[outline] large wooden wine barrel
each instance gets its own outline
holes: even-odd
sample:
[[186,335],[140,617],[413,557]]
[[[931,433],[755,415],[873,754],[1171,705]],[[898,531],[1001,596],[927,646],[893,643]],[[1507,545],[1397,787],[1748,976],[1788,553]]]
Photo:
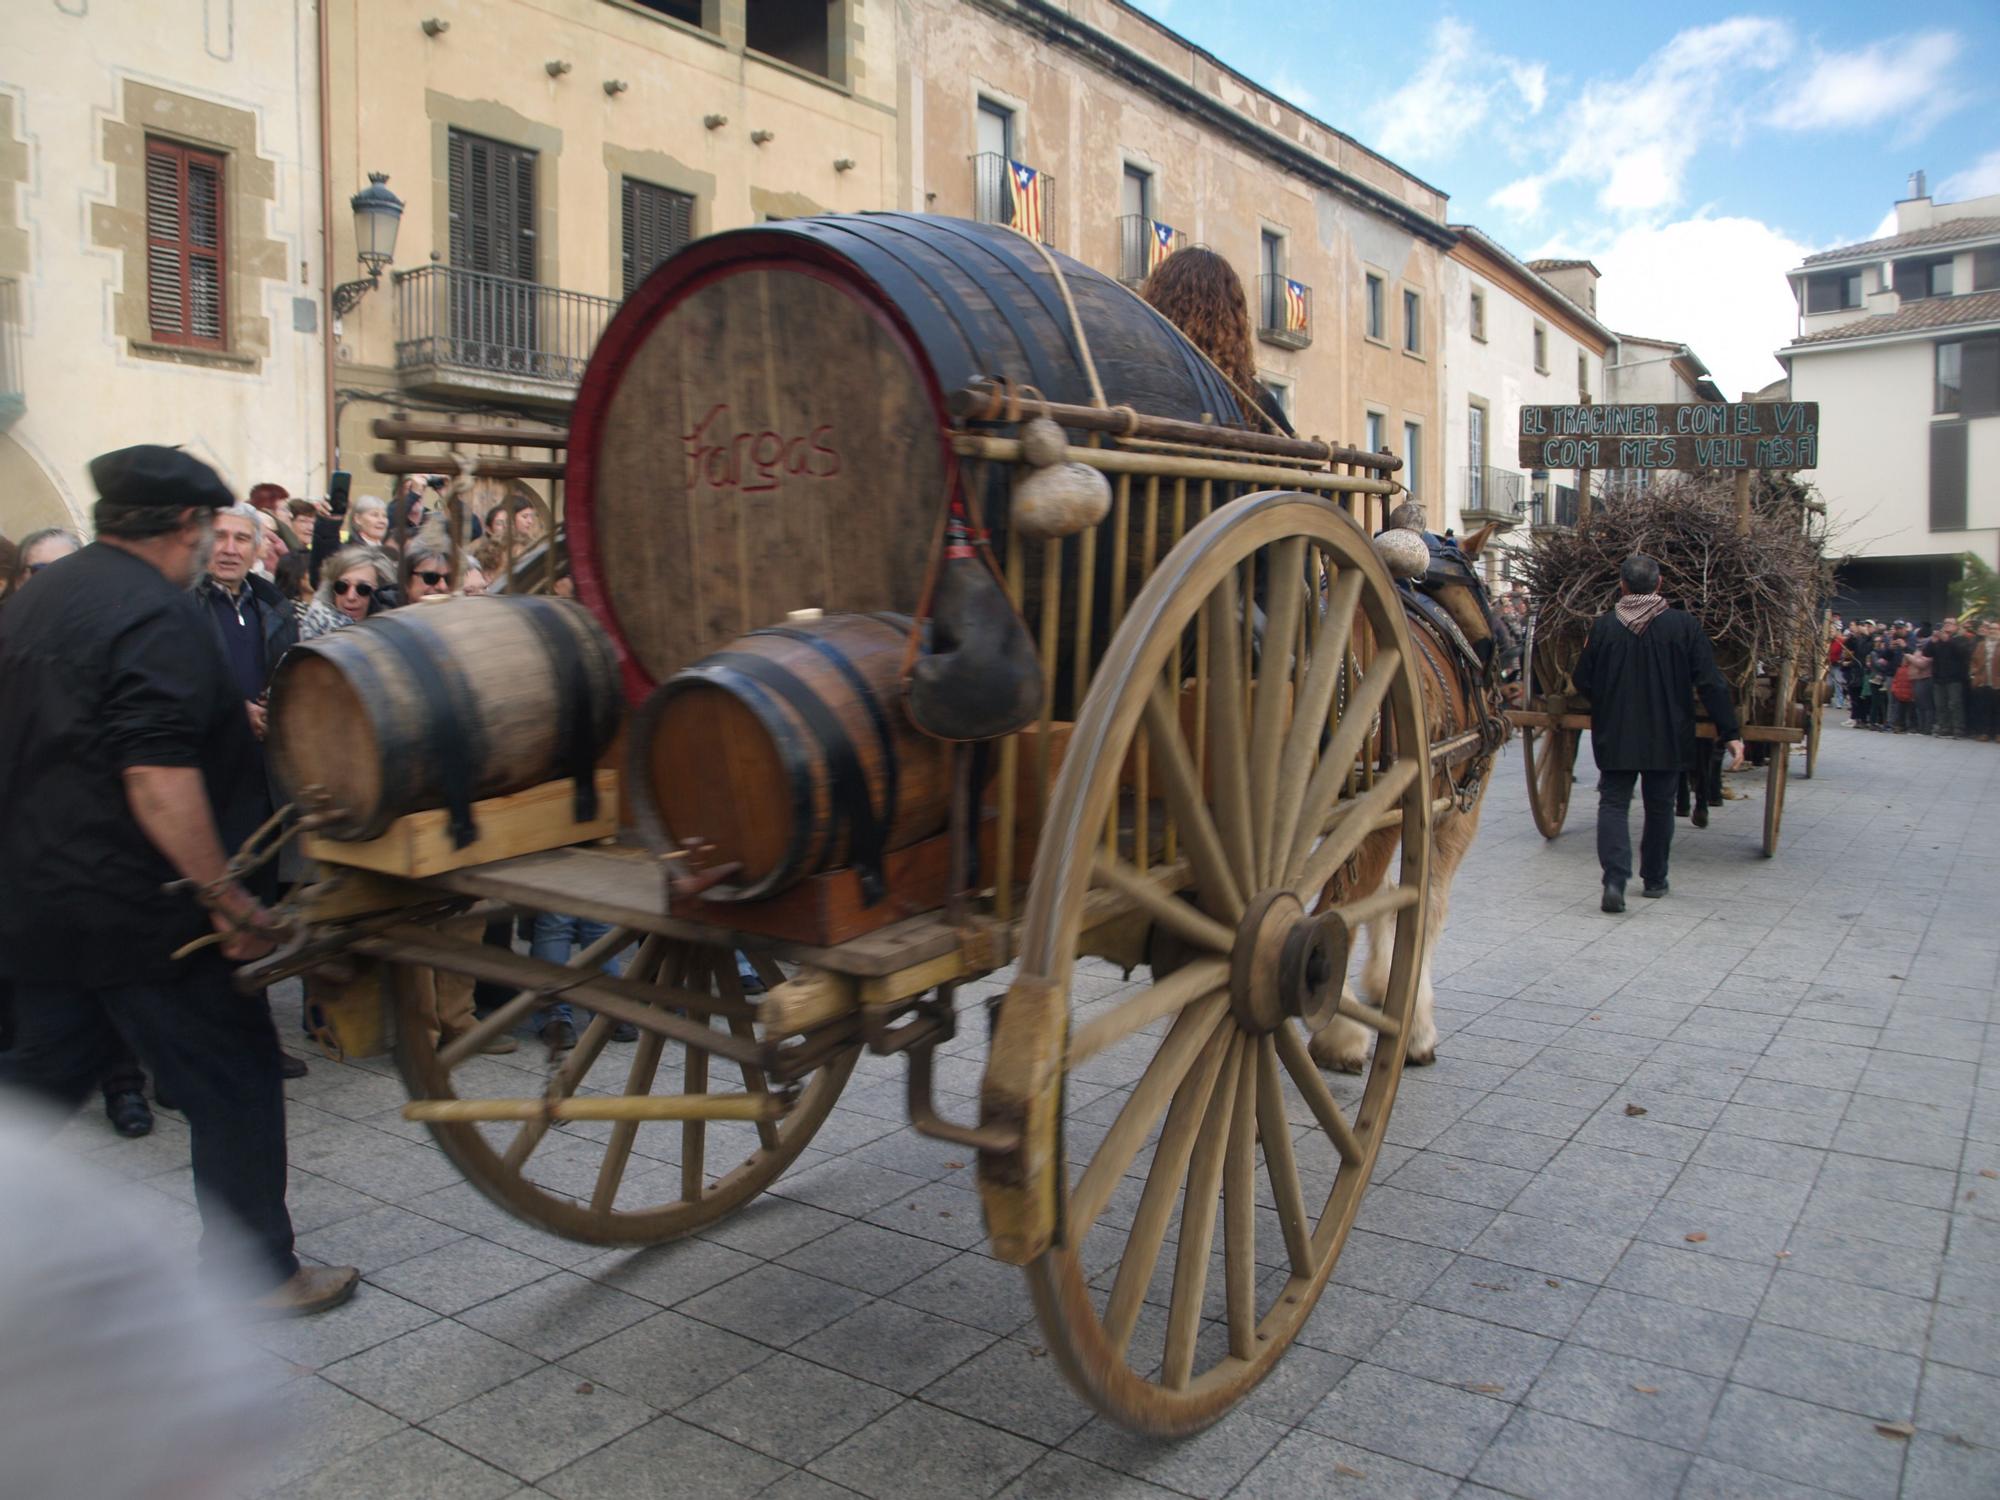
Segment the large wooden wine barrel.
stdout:
[[[577,396],[568,451],[566,525],[576,588],[618,640],[634,698],[703,655],[798,608],[860,613],[914,610],[944,494],[950,454],[945,396],[984,375],[1030,384],[1052,401],[1090,404],[1093,388],[1062,289],[1040,249],[1009,228],[949,218],[885,213],[798,219],[708,237],[663,264],[625,300],[598,344]],[[1057,254],[1106,401],[1162,416],[1235,422],[1239,408],[1228,382],[1172,325],[1112,278]]]
[[325,788],[333,821],[322,832],[347,841],[377,837],[404,813],[449,807],[460,824],[471,802],[570,776],[590,788],[595,764],[616,732],[623,707],[615,651],[601,626],[574,601],[542,596],[459,598],[411,605],[304,643],[287,653],[273,679],[267,738],[273,768],[286,795],[295,801],[309,788]]
[[756,630],[675,674],[646,701],[633,724],[630,773],[634,805],[647,835],[672,846],[690,839],[714,847],[700,861],[704,866],[741,865],[731,880],[706,892],[710,899],[749,900],[767,897],[818,871],[853,864],[869,897],[879,894],[882,856],[943,830],[950,810],[949,747],[916,731],[902,709],[899,675],[910,619],[901,616],[842,614]]

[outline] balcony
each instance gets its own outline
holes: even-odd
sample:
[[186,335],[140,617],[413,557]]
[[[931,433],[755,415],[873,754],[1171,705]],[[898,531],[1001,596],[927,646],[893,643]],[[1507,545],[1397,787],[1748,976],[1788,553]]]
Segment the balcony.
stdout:
[[[1051,244],[1055,212],[1055,179],[1046,172],[1012,161],[998,153],[978,153],[971,158],[974,176],[974,219],[980,222],[1009,225],[1042,242]],[[1029,174],[1025,180],[1019,180],[1022,173]]]
[[1554,486],[1549,492],[1534,495],[1531,500],[1529,514],[1532,529],[1571,528],[1577,524],[1579,510],[1577,490],[1572,486]]
[[444,395],[554,404],[570,402],[598,338],[616,306],[616,300],[436,263],[394,276],[397,315],[396,370],[405,389]]
[[25,412],[26,408],[21,346],[22,342],[19,285],[13,278],[0,278],[0,433],[5,433]]
[[[1144,215],[1124,215],[1116,220],[1119,243],[1118,278],[1127,287],[1137,290],[1149,276],[1158,258],[1163,259],[1183,246],[1184,238],[1171,227]],[[1163,243],[1159,234],[1163,229],[1167,237]]]
[[1258,337],[1264,342],[1290,349],[1303,349],[1312,343],[1312,296],[1310,287],[1281,275],[1263,274],[1258,279]]
[[1527,512],[1527,476],[1520,472],[1485,466],[1469,466],[1464,470],[1465,486],[1462,519],[1469,527],[1494,522],[1507,526],[1518,524]]

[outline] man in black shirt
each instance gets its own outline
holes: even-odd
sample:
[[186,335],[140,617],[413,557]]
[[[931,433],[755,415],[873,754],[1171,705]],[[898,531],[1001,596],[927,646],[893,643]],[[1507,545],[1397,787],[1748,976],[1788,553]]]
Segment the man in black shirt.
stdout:
[[1641,782],[1644,809],[1640,869],[1645,897],[1666,896],[1676,788],[1681,772],[1692,763],[1696,736],[1692,699],[1698,694],[1734,762],[1741,763],[1744,749],[1735,710],[1705,634],[1691,615],[1669,607],[1659,593],[1660,569],[1655,559],[1636,553],[1620,565],[1620,597],[1614,610],[1597,618],[1573,676],[1576,688],[1591,699],[1592,751],[1601,772],[1597,838],[1603,878],[1602,911],[1625,911],[1624,887],[1632,874],[1629,809],[1635,781]]
[[[267,1008],[234,993],[230,965],[270,952],[270,913],[229,878],[214,813],[253,766],[255,746],[242,696],[190,586],[203,570],[215,512],[232,501],[214,470],[176,450],[144,445],[94,459],[98,541],[56,565],[63,586],[26,590],[0,622],[0,891],[0,973],[15,985],[16,1048],[0,1060],[0,1081],[74,1107],[101,1069],[117,1030],[126,1034],[189,1119],[196,1202],[204,1220],[203,1259],[221,1270],[243,1228],[256,1262],[237,1271],[255,1287],[257,1308],[275,1316],[313,1311],[345,1301],[357,1278],[353,1268],[300,1268],[285,1203],[285,1126],[276,1037]],[[175,961],[174,950],[215,930],[222,944]],[[179,876],[208,894],[213,915],[191,895],[164,889]]]

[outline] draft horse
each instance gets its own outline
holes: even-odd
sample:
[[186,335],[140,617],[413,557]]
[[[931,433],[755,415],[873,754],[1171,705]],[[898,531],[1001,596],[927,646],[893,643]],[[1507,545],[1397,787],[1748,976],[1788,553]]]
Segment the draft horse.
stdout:
[[[1420,662],[1426,725],[1431,746],[1453,746],[1433,766],[1432,799],[1450,798],[1450,807],[1436,818],[1427,903],[1428,916],[1413,1018],[1407,1041],[1407,1062],[1419,1066],[1433,1062],[1437,1045],[1431,956],[1448,914],[1452,879],[1476,835],[1492,763],[1508,732],[1502,712],[1499,655],[1503,627],[1474,564],[1495,529],[1490,524],[1463,541],[1426,532],[1421,509],[1409,503],[1397,508],[1376,546],[1397,579],[1413,645]],[[1391,829],[1371,834],[1329,883],[1320,905],[1366,897],[1382,886],[1398,850],[1401,832]],[[1311,1039],[1310,1053],[1319,1066],[1357,1074],[1364,1068],[1371,1031],[1338,1015]],[[1393,931],[1390,918],[1370,923],[1361,987],[1367,1003],[1380,1006],[1388,989]]]

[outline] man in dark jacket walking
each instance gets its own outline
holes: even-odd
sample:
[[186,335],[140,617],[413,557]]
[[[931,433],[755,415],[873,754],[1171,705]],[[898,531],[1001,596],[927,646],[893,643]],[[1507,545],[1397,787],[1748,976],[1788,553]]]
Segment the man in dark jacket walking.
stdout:
[[1692,699],[1698,694],[1734,764],[1741,764],[1744,749],[1735,710],[1705,634],[1691,615],[1669,607],[1659,593],[1660,569],[1655,559],[1636,553],[1620,565],[1620,597],[1614,610],[1597,618],[1574,674],[1575,685],[1592,701],[1592,751],[1601,772],[1597,839],[1603,878],[1602,910],[1613,913],[1625,910],[1624,889],[1632,874],[1629,810],[1635,782],[1641,786],[1644,811],[1640,866],[1644,896],[1666,896],[1676,788],[1681,772],[1691,764],[1697,734]]

